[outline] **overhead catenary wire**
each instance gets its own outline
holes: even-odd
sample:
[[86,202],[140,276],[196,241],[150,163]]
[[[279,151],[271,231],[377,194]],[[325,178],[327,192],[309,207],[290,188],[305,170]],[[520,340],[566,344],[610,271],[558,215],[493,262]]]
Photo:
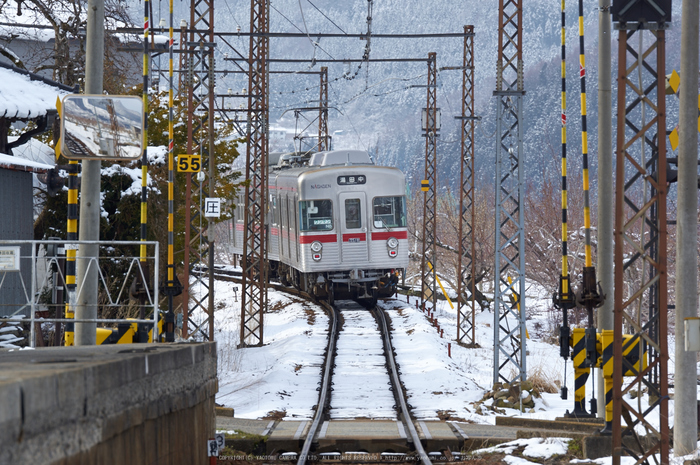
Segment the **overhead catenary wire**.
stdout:
[[329,17],[322,11],[313,3],[312,4],[311,0],[307,0],[309,4],[310,4],[330,22],[337,28],[342,32],[347,35],[346,31],[345,31],[339,26]]

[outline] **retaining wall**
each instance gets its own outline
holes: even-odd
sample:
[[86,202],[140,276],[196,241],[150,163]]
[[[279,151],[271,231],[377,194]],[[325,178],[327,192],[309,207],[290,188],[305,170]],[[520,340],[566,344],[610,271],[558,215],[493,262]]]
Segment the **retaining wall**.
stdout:
[[217,389],[215,343],[195,344],[137,344],[106,346],[45,348],[33,350],[0,350],[0,463],[117,464],[208,464],[206,440],[213,437],[215,428],[214,400]]

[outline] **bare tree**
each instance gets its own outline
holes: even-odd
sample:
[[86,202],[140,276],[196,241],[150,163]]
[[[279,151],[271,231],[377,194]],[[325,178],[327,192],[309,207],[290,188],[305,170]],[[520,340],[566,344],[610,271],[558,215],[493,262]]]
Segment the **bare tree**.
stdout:
[[[0,11],[16,7],[17,20],[21,20],[21,31],[14,40],[21,40],[25,48],[19,53],[11,51],[11,45],[5,48],[3,55],[11,59],[17,65],[36,73],[49,71],[53,80],[69,85],[82,84],[84,79],[85,59],[85,34],[87,22],[87,0],[0,0]],[[110,32],[121,26],[133,27],[126,0],[105,0],[105,26],[107,31],[105,49],[105,90],[112,92],[120,92],[130,74],[134,69],[134,57],[118,51],[119,40]]]

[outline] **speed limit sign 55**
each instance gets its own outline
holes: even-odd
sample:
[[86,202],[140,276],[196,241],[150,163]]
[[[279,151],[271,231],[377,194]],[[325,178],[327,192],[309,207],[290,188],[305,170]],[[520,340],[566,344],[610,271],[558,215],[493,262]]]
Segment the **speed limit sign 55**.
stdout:
[[177,168],[178,172],[201,172],[201,155],[197,154],[182,154],[178,156]]

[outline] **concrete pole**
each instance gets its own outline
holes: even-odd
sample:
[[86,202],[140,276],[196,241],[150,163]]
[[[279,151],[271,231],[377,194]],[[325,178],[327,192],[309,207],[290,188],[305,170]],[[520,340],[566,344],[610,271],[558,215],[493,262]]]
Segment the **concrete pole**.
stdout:
[[[88,0],[87,34],[86,39],[85,94],[103,94],[104,33],[104,0]],[[97,160],[83,160],[82,165],[80,208],[79,241],[99,241],[100,212],[101,208],[100,199],[101,162]],[[98,276],[97,269],[98,245],[88,244],[79,246],[77,265],[77,288],[80,292],[75,313],[76,319],[87,318],[93,319],[97,317]],[[75,323],[75,345],[96,345],[96,323]]]
[[[597,274],[606,298],[604,305],[597,310],[597,327],[599,332],[604,329],[613,330],[613,297],[614,293],[613,268],[613,204],[614,200],[613,183],[612,100],[611,30],[611,16],[610,12],[611,0],[599,0],[598,87],[598,177],[597,214],[598,218],[597,249]],[[602,370],[596,370],[597,376],[598,417],[605,418],[605,393]]]
[[697,184],[698,135],[697,128],[698,81],[699,63],[698,56],[699,12],[698,1],[683,1],[682,6],[681,33],[681,74],[679,124],[678,197],[676,262],[675,355],[674,454],[678,456],[689,454],[697,448],[697,395],[696,352],[685,351],[684,318],[697,317],[697,247],[698,239],[697,224],[698,195]]

